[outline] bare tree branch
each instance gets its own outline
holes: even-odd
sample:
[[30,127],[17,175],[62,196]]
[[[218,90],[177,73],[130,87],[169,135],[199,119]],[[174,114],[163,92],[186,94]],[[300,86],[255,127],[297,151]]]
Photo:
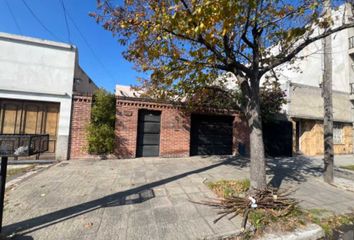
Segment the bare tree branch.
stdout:
[[249,26],[249,22],[250,18],[251,7],[249,5],[247,12],[246,22],[244,28],[243,32],[241,36],[241,38],[247,45],[253,49],[254,48],[254,44],[248,39],[246,35],[248,31]]
[[273,63],[268,66],[263,68],[261,72],[263,74],[262,75],[272,69],[284,63],[289,61],[294,57],[301,51],[310,44],[316,41],[324,38],[332,34],[340,31],[345,29],[354,27],[354,23],[347,23],[349,24],[344,24],[336,28],[332,29],[330,29],[316,36],[308,38],[305,40],[300,44],[294,48],[291,52],[286,55],[285,56],[282,52],[276,56],[272,57],[274,59]]
[[[219,64],[212,64],[204,62],[195,61],[191,61],[185,58],[178,58],[177,60],[188,63],[193,64],[199,65],[203,65],[205,67],[216,69],[222,70],[225,71],[230,71],[231,69],[227,66]],[[173,58],[172,56],[171,58]]]

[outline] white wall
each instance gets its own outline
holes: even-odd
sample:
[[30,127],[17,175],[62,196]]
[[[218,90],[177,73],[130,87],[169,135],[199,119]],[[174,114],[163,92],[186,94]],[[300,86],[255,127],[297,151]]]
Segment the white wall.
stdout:
[[[277,69],[276,70],[282,83],[288,81],[311,86],[318,87],[322,81],[323,75],[323,52],[322,41],[320,40],[306,47],[299,55],[305,58],[296,60],[294,64],[285,64]],[[333,90],[345,92],[349,93],[349,75],[352,70],[351,67],[351,62],[348,51],[348,30],[344,30],[332,36],[333,75]]]
[[[299,59],[294,62],[294,64],[284,64],[278,68],[276,70],[282,83],[289,81],[295,83],[318,87],[322,81],[323,75],[323,59],[324,55],[323,46],[323,40],[318,40],[308,46],[298,54],[298,57],[303,57],[303,59]],[[332,39],[333,79],[333,90],[349,93],[350,89],[349,88],[350,77],[353,73],[352,65],[352,61],[349,54],[349,37],[353,35],[353,29],[346,29],[332,35]],[[349,17],[349,8],[344,9],[346,5],[342,5],[337,11],[333,11],[332,16],[335,27],[341,25],[343,20],[343,11],[346,11],[346,16]]]
[[58,130],[58,136],[56,150],[56,159],[65,159],[67,158],[70,127],[72,96],[76,51],[77,50],[70,45],[8,34],[0,33],[0,98],[16,99],[53,102],[60,103],[60,108]]
[[71,94],[72,90],[73,78],[75,63],[75,49],[65,44],[58,44],[46,45],[47,41],[42,42],[37,40],[29,41],[22,41],[17,38],[15,39],[6,38],[3,34],[0,34],[0,89],[6,89],[47,93],[66,94]]

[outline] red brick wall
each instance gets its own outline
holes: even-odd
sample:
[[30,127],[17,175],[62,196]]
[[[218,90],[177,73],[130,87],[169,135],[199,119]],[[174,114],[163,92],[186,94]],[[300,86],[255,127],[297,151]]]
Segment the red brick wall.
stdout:
[[91,115],[92,97],[84,96],[74,96],[73,98],[71,128],[69,155],[70,159],[75,159],[92,158],[87,151],[86,128],[90,121]]
[[115,130],[116,142],[115,155],[119,158],[135,158],[136,144],[137,133],[138,121],[138,107],[129,103],[121,102],[116,101],[116,117]]
[[161,126],[160,149],[160,155],[163,157],[182,157],[189,156],[190,146],[190,117],[184,114],[176,108],[167,108],[162,110],[161,121]]
[[[174,106],[168,104],[147,102],[136,100],[129,100],[117,99],[116,124],[115,130],[116,140],[115,156],[119,158],[135,158],[136,152],[138,121],[138,113],[139,109],[147,109],[161,111],[160,157],[184,157],[189,156],[190,150],[190,115],[183,112]],[[96,158],[87,152],[86,127],[89,123],[91,117],[92,97],[82,96],[74,96],[73,100],[70,145],[70,159],[79,159]],[[232,114],[235,118],[233,127],[233,153],[238,154],[239,145],[243,145],[247,154],[249,150],[249,133],[246,121],[242,120],[238,114]]]
[[235,155],[240,154],[239,152],[239,148],[244,148],[244,152],[243,153],[241,152],[241,154],[245,154],[248,155],[249,153],[250,140],[249,137],[250,131],[246,120],[241,118],[239,114],[234,114],[233,131],[233,154]]
[[[189,156],[190,152],[190,115],[184,113],[174,106],[170,104],[160,103],[155,103],[138,100],[122,99],[118,98],[116,104],[117,111],[116,114],[116,125],[115,129],[116,141],[116,148],[115,153],[118,158],[133,158],[136,156],[136,152],[138,121],[138,113],[139,109],[145,109],[161,111],[161,122],[160,145],[160,157],[182,157]],[[237,155],[239,144],[243,144],[247,152],[249,142],[249,132],[246,122],[241,119],[238,114],[231,114],[235,116],[234,124],[233,153]]]
[[160,156],[165,157],[178,157],[189,156],[189,137],[190,139],[189,128],[190,123],[189,117],[184,116],[178,109],[171,105],[159,103],[153,103],[138,101],[133,101],[117,99],[116,125],[115,129],[116,139],[116,148],[115,153],[118,158],[133,158],[136,156],[136,152],[138,121],[138,113],[139,109],[145,109],[161,111],[161,122],[160,145]]

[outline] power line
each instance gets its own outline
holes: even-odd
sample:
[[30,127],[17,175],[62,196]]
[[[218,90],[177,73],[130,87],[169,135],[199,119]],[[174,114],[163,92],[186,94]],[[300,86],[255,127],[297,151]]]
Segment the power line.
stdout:
[[71,45],[71,41],[70,30],[67,18],[67,14],[64,2],[63,0],[60,1],[63,9],[65,21],[67,31],[68,41]]
[[8,9],[10,13],[10,15],[11,15],[18,30],[21,35],[22,35],[22,31],[19,24],[18,23],[16,18],[7,0],[4,0]]
[[111,80],[115,81],[113,76],[102,61],[100,59],[85,37],[83,33],[82,33],[80,29],[77,25],[74,20],[71,16],[67,10],[67,15],[70,20],[73,24],[75,29],[76,29],[79,34],[90,51],[93,56],[96,60],[101,66],[102,68],[111,79]]
[[50,34],[53,38],[61,40],[59,37],[58,37],[45,26],[39,18],[30,7],[26,2],[25,0],[22,0],[23,3],[28,10],[31,14],[42,27],[44,29]]

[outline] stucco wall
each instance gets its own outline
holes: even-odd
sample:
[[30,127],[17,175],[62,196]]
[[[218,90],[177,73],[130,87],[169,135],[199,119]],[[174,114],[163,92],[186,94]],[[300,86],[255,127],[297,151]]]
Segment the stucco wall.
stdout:
[[[289,116],[292,117],[310,119],[323,119],[324,113],[323,99],[321,94],[322,90],[321,88],[297,84],[291,84],[289,87],[289,102],[287,108]],[[352,113],[351,111],[352,105],[349,98],[349,94],[344,92],[339,92],[333,91],[333,115],[335,121],[348,122],[352,122]]]
[[[296,83],[317,87],[319,86],[323,78],[323,55],[322,40],[319,40],[305,48],[299,55],[299,57],[305,57],[302,59],[296,60],[294,64],[285,64],[277,69],[276,70],[282,83],[289,81]],[[332,36],[332,42],[333,72],[332,76],[333,82],[333,90],[346,92],[349,93],[349,76],[353,71],[351,67],[352,60],[350,58],[348,51],[348,30],[344,30]]]
[[[282,84],[288,81],[293,83],[297,83],[317,87],[322,82],[323,72],[323,40],[318,40],[308,46],[297,55],[298,59],[293,64],[287,63],[282,65],[275,71],[280,75],[279,78]],[[345,92],[349,93],[349,82],[351,82],[350,77],[353,75],[352,60],[349,54],[349,37],[353,36],[353,29],[346,29],[332,35],[333,81],[333,90]],[[338,26],[342,24],[343,16],[343,11],[346,11],[346,18],[349,18],[351,14],[350,7],[343,5],[337,11],[333,11],[334,26]],[[318,34],[321,30],[316,28],[313,35]]]
[[56,94],[62,95],[67,94],[71,94],[73,86],[73,82],[76,50],[69,45],[56,43],[29,38],[16,36],[7,34],[0,34],[0,89],[5,89],[33,92]]
[[71,112],[71,108],[76,49],[69,45],[60,43],[14,35],[0,33],[0,98],[17,99],[38,101],[55,102],[60,103],[60,108],[57,139],[56,154],[56,159],[67,159]]

